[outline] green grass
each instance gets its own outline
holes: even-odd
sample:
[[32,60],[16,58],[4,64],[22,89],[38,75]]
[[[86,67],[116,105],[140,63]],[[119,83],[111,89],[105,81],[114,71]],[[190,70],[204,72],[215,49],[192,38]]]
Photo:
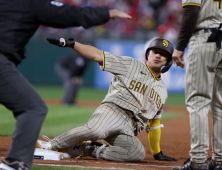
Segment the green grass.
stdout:
[[[40,136],[45,135],[50,137],[54,137],[60,135],[70,129],[84,125],[89,119],[92,114],[95,110],[96,108],[71,107],[56,106],[48,106],[49,111],[43,124],[40,132]],[[15,122],[16,122],[9,110],[8,110],[3,106],[1,104],[0,109],[0,135],[3,136],[8,136],[12,135],[13,130],[15,126]],[[163,120],[170,119],[183,116],[183,114],[181,113],[177,113],[163,112],[161,120]]]
[[[77,98],[81,100],[86,100],[101,101],[103,100],[107,93],[107,91],[102,91],[91,88],[81,87],[83,88],[80,88]],[[35,88],[38,92],[43,98],[52,98],[61,99],[63,95],[63,90],[62,86],[34,86]],[[168,98],[166,102],[166,105],[178,105],[185,106],[185,96],[182,94],[169,94]]]
[[174,105],[185,106],[185,95],[181,94],[171,94],[167,96],[169,97],[168,98],[166,102],[166,105]]
[[50,137],[54,137],[59,135],[75,127],[78,127],[83,125],[88,122],[89,119],[92,114],[95,110],[97,108],[93,108],[73,107],[53,106],[48,106],[49,111],[41,129],[40,136],[45,135]]
[[[66,131],[76,127],[84,125],[89,119],[92,114],[96,108],[72,107],[55,106],[49,105],[48,108],[49,110],[40,132],[40,136],[45,135],[52,137],[58,136]],[[8,136],[12,135],[15,124],[15,120],[12,113],[4,107],[5,106],[0,105],[0,136]],[[60,99],[62,96],[62,91],[63,93],[62,87],[56,86],[34,86],[40,95],[44,98],[51,98]],[[105,91],[98,91],[94,89],[88,88],[81,88],[78,95],[78,99],[85,100],[101,101],[105,96],[107,92]],[[184,105],[184,95],[169,95],[167,102],[168,105]],[[179,114],[164,112],[161,119],[163,120],[170,119],[175,118],[173,117],[183,116],[183,114]]]
[[[97,90],[93,88],[80,87],[77,97],[77,99],[82,100],[86,100],[101,101],[103,100],[107,93],[107,91],[103,91]],[[37,85],[39,86],[34,86],[34,87],[40,95],[44,98],[52,98],[61,99],[63,95],[63,90],[62,86],[41,86]]]
[[[52,137],[58,136],[66,131],[76,127],[84,125],[89,119],[92,114],[96,108],[73,107],[53,106],[48,106],[49,111],[43,124],[40,132],[40,136],[45,135]],[[4,107],[5,106],[0,105],[0,136],[8,136],[12,135],[15,124],[15,120],[12,113]],[[63,91],[62,87],[56,86],[34,86],[40,95],[44,98],[50,98],[61,99]],[[105,96],[107,92],[105,91],[99,91],[94,89],[88,88],[81,88],[78,95],[78,99],[85,100],[92,100],[101,101]],[[184,95],[170,95],[167,101],[167,105],[184,105]],[[164,112],[161,120],[171,119],[182,115],[184,114],[179,114]]]
[[[45,135],[50,137],[54,137],[59,135],[72,128],[84,125],[89,119],[92,114],[96,108],[73,107],[55,106],[49,105],[48,107],[49,111],[43,124],[40,134],[40,136]],[[0,136],[11,136],[13,132],[16,122],[14,118],[12,113],[4,107],[5,106],[0,105]],[[63,91],[62,87],[58,86],[34,86],[38,93],[44,98],[61,99],[63,95]],[[90,88],[81,88],[78,94],[78,99],[83,100],[102,101],[107,93],[107,91],[100,91]],[[166,105],[179,105],[184,106],[184,95],[169,95]],[[80,169],[88,170],[93,170],[90,168],[76,168],[54,167],[48,167],[32,166],[32,170],[82,170]],[[161,119],[164,120],[170,119],[183,116],[183,113],[176,113],[164,112]]]

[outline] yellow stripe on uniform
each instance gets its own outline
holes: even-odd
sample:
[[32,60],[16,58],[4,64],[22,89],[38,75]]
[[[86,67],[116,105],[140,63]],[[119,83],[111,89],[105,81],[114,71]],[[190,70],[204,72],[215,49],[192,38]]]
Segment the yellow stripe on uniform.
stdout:
[[156,78],[149,67],[147,63],[146,64],[146,65],[152,75],[154,79],[159,80],[161,80],[161,75],[160,78]]
[[102,72],[104,70],[105,66],[105,56],[104,51],[102,51],[103,57],[103,63]]
[[201,7],[201,5],[200,4],[190,3],[186,3],[188,4],[183,4],[182,7],[190,5],[198,6]]

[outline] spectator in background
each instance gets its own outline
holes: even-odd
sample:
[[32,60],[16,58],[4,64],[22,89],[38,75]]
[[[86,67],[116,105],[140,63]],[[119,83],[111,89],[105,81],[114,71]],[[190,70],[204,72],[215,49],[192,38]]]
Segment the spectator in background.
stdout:
[[[144,40],[151,39],[156,33],[156,29],[158,25],[163,24],[167,26],[168,30],[166,34],[167,38],[165,39],[171,39],[171,37],[174,37],[173,43],[176,41],[180,26],[180,22],[182,13],[181,4],[181,0],[126,0],[117,0],[119,1],[111,0],[106,0],[102,1],[94,0],[58,0],[61,2],[77,5],[83,6],[87,5],[94,6],[100,6],[105,5],[112,9],[117,9],[125,12],[132,16],[132,20],[116,20],[116,22],[110,22],[104,25],[92,28],[86,31],[80,28],[70,28],[66,30],[60,30],[60,36],[67,37],[71,33],[75,38],[89,40],[101,38],[122,39],[131,39]],[[40,34],[43,39],[49,36],[50,33],[52,37],[57,36],[57,31],[51,28],[47,29],[48,35],[44,33],[47,31],[43,27],[40,31],[39,29],[39,33],[36,37]]]
[[63,81],[64,95],[62,101],[62,105],[76,105],[76,98],[78,90],[82,83],[82,75],[85,70],[86,69],[89,62],[90,61],[86,59],[77,53],[75,52],[73,53],[68,55],[60,59],[55,65],[55,70],[58,75]]

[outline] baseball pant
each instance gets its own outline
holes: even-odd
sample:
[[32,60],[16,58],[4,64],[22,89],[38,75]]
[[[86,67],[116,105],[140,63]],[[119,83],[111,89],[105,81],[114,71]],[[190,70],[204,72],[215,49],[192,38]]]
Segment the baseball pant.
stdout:
[[4,55],[0,54],[0,103],[6,107],[13,112],[14,116],[17,121],[12,137],[13,140],[9,149],[8,153],[6,157],[7,160],[16,160],[23,161],[30,169],[32,163],[33,155],[36,144],[42,123],[43,122],[47,112],[47,108],[44,102],[34,89],[30,84],[22,75],[17,69],[15,65],[10,61]]
[[68,69],[64,68],[58,63],[56,63],[55,68],[55,70],[56,72],[63,81],[64,95],[63,100],[62,98],[62,103],[65,104],[71,104],[71,105],[75,103],[77,101],[75,101],[78,90],[78,89],[80,85],[75,83],[72,81],[72,77],[70,75],[70,71]]
[[145,156],[145,150],[142,144],[134,135],[134,128],[133,123],[130,117],[121,108],[114,104],[110,103],[106,103],[99,106],[93,114],[87,124],[81,127],[74,128],[51,140],[52,149],[55,150],[66,148],[80,144],[81,142],[89,140],[94,141],[101,139],[114,146],[106,147],[100,153],[100,157],[106,160],[121,161],[142,161]]
[[222,59],[222,50],[216,52],[216,42],[206,43],[210,33],[206,33],[202,30],[192,36],[190,40],[187,60],[186,65],[186,92],[185,92],[187,108],[190,114],[191,138],[191,151],[190,149],[191,160],[197,163],[202,163],[206,161],[207,157],[207,152],[209,148],[209,141],[208,118],[208,113],[210,109],[211,111],[212,118],[213,124],[213,133],[212,137],[213,151],[213,159],[217,161],[222,161],[222,95],[222,90],[221,86],[222,80],[222,73],[221,75],[222,65],[221,61]]

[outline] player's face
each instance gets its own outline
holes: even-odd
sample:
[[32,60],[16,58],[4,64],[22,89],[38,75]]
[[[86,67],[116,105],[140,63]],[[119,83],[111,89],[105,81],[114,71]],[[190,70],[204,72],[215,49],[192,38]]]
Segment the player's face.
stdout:
[[169,53],[161,49],[159,49],[153,48],[152,50],[151,48],[148,58],[148,64],[150,68],[156,70],[156,69],[158,70],[162,69],[160,68],[166,64],[169,57]]

